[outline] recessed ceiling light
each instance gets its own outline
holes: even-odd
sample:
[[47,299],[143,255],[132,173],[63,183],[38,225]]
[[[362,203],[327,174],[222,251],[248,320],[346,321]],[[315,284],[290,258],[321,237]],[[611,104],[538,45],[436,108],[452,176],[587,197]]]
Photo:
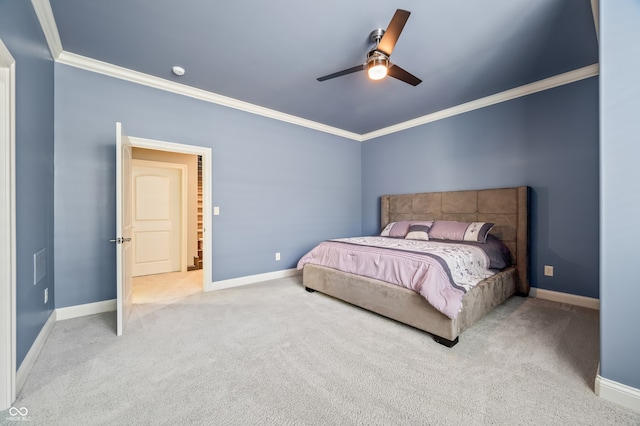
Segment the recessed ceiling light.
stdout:
[[177,66],[173,66],[172,69],[173,73],[177,76],[181,76],[185,74],[185,70],[183,67]]

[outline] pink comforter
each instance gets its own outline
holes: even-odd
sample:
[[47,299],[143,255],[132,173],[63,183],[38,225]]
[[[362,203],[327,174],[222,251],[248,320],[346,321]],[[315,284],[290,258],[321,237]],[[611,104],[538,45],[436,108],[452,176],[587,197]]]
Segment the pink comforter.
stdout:
[[460,311],[464,294],[477,283],[494,274],[488,268],[489,260],[482,250],[472,247],[457,244],[393,239],[382,237],[357,237],[347,239],[327,241],[321,243],[300,259],[297,268],[302,269],[306,263],[324,266],[345,272],[380,280],[414,290],[423,296],[435,308],[450,318],[455,319]]

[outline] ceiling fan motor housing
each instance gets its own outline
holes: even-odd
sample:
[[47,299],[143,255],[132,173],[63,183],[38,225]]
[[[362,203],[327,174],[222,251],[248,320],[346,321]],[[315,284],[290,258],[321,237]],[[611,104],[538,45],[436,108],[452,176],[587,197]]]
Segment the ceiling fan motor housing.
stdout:
[[371,32],[369,37],[371,41],[376,43],[376,46],[378,43],[382,38],[385,32],[385,30],[383,29],[376,29]]

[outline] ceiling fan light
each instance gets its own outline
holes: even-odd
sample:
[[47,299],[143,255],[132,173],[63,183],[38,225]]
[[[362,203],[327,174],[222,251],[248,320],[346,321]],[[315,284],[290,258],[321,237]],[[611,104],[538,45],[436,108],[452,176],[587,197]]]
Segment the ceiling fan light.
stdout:
[[378,80],[382,79],[387,75],[388,69],[387,64],[387,60],[383,58],[375,58],[370,60],[368,64],[368,75],[370,79],[374,80]]

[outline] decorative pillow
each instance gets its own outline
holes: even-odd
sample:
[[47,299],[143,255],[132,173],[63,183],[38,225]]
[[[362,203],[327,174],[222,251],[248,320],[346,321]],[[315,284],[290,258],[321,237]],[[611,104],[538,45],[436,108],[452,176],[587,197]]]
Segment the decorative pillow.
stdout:
[[419,224],[414,224],[409,227],[407,235],[406,234],[405,239],[418,240],[425,240],[425,241],[429,240],[429,234],[430,226],[423,225]]
[[512,265],[513,261],[512,254],[505,244],[496,237],[488,234],[486,243],[482,245],[486,247],[485,251],[489,257],[490,261],[490,268],[501,270]]
[[457,242],[463,244],[472,245],[480,248],[486,253],[490,260],[490,269],[494,269],[501,270],[512,265],[513,263],[513,259],[510,251],[504,243],[492,234],[489,234],[485,243],[467,241]]
[[442,221],[435,221],[429,232],[429,237],[432,239],[439,239],[461,241],[471,241],[485,243],[488,234],[494,225],[493,223],[483,222],[474,222]]
[[383,236],[395,238],[405,238],[405,237],[409,231],[409,227],[414,224],[423,225],[430,227],[433,223],[433,221],[398,221],[389,223],[382,231],[380,235]]
[[396,222],[390,222],[384,227],[380,234],[380,236],[382,236],[389,237],[390,235],[391,230],[396,224]]

